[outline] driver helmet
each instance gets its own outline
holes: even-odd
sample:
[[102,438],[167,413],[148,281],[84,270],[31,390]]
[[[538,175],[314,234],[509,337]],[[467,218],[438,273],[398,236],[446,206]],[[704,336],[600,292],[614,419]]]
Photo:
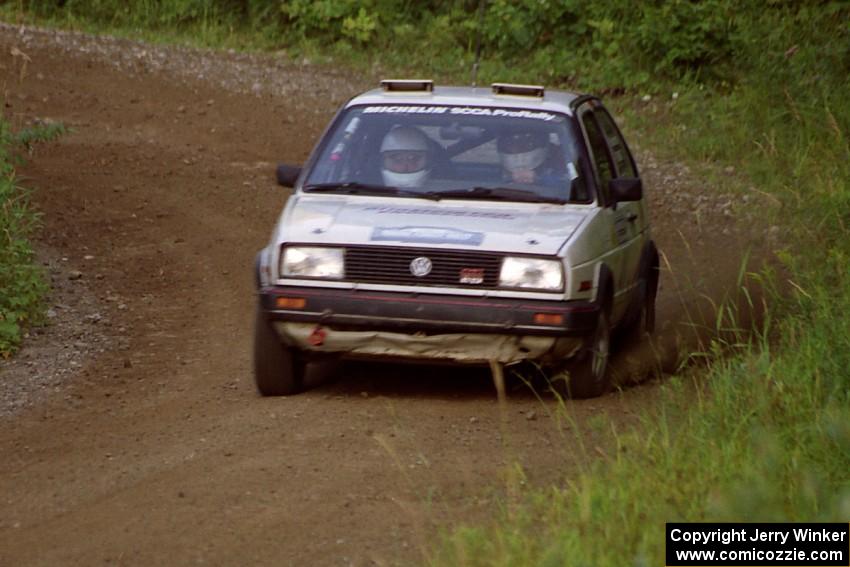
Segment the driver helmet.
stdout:
[[387,186],[404,187],[418,187],[423,184],[429,173],[430,146],[426,135],[416,128],[405,126],[398,126],[389,131],[384,138],[380,148],[382,164],[381,169],[384,182]]
[[500,136],[497,143],[497,147],[502,165],[509,172],[514,172],[520,170],[534,170],[544,162],[548,153],[548,137],[545,132],[519,131]]

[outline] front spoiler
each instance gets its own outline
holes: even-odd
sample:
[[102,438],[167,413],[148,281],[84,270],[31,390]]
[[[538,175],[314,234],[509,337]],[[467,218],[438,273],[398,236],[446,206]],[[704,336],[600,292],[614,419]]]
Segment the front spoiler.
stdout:
[[[595,327],[599,311],[598,305],[589,301],[557,301],[441,295],[281,286],[269,286],[259,288],[260,308],[270,321],[301,323],[312,323],[340,330],[375,331],[434,334],[463,333],[560,337],[589,335]],[[560,324],[535,324],[535,314],[562,315]],[[299,309],[278,307],[278,298],[304,299],[304,306]]]

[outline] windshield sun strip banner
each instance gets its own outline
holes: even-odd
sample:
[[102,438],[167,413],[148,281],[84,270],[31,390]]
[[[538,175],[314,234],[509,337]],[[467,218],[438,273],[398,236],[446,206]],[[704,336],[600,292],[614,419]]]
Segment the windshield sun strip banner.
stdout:
[[510,118],[520,118],[545,121],[555,121],[559,115],[550,112],[529,110],[471,106],[445,106],[423,105],[371,105],[363,107],[363,114],[423,114],[456,115],[488,116]]

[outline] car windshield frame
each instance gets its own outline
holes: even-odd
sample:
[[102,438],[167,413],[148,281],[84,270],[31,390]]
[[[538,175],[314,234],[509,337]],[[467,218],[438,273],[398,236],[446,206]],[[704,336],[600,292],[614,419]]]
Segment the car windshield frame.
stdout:
[[[383,186],[396,189],[393,196],[414,198],[465,199],[562,204],[589,204],[595,201],[595,193],[592,181],[588,182],[585,165],[586,159],[582,133],[571,113],[548,110],[475,104],[435,104],[406,102],[397,104],[355,104],[342,108],[331,122],[308,160],[299,190],[310,194],[310,187],[324,186],[323,194],[335,193],[326,186],[338,183],[342,188],[338,193],[357,194],[350,186]],[[389,182],[380,169],[382,140],[391,129],[416,126],[426,136],[434,162],[429,165],[429,179],[420,187]],[[517,180],[505,167],[496,148],[499,136],[513,129],[539,131],[546,136],[547,158],[557,165],[559,160],[563,170],[549,176],[541,175],[530,182],[526,179]],[[530,198],[522,193],[538,192],[540,199]],[[377,196],[383,192],[360,192]]]

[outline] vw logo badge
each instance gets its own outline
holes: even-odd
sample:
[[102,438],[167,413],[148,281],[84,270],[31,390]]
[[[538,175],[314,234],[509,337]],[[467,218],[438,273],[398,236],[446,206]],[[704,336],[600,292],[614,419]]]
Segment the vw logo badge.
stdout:
[[410,262],[410,270],[411,274],[417,277],[423,277],[428,275],[432,269],[432,263],[430,259],[426,257],[417,257]]

